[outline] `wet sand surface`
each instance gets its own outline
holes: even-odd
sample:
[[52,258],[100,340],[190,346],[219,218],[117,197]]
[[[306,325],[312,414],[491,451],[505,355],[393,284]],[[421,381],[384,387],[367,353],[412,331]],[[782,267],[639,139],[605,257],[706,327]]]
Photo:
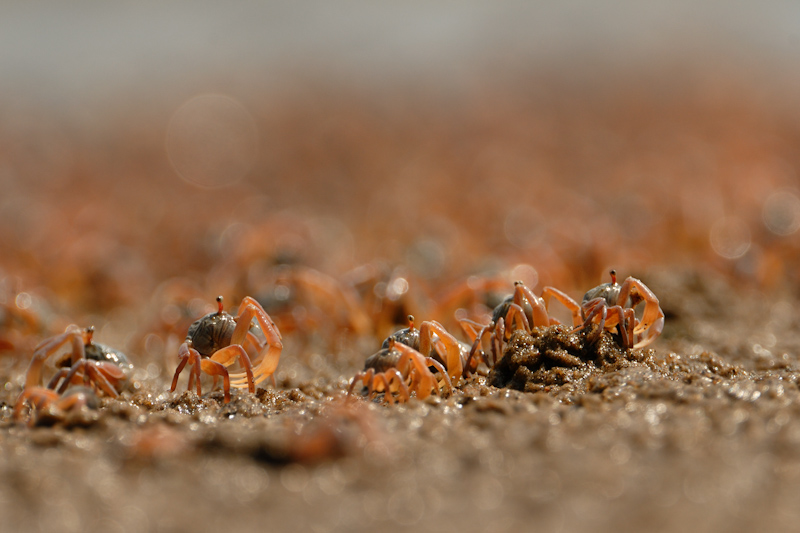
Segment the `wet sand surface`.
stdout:
[[[800,480],[799,377],[796,302],[771,302],[693,273],[659,273],[651,277],[671,320],[656,349],[626,353],[612,364],[598,367],[592,362],[558,375],[531,377],[536,393],[493,387],[483,378],[471,379],[449,397],[389,406],[377,401],[344,401],[346,379],[358,366],[322,363],[318,369],[253,394],[235,391],[232,403],[223,405],[220,390],[199,399],[194,393],[164,394],[165,380],[145,380],[140,390],[119,400],[104,400],[101,410],[78,414],[52,427],[26,428],[9,421],[17,390],[3,391],[2,500],[5,530],[171,531],[263,527],[325,531],[433,528],[472,531],[538,528],[560,531],[589,526],[599,530],[715,531],[790,530],[798,517],[794,499]],[[708,312],[679,302],[711,301],[719,297],[736,303]],[[731,327],[749,320],[748,328]],[[696,293],[699,284],[709,293]]]
[[[229,84],[227,98],[148,103],[138,114],[120,110],[85,122],[35,106],[7,111],[2,125],[0,341],[0,531],[190,531],[267,529],[278,531],[521,531],[712,531],[793,530],[800,517],[800,328],[798,259],[800,126],[787,101],[736,77],[683,68],[670,72],[581,78],[547,71],[493,77],[455,95],[393,88],[363,91],[298,77],[292,87],[244,90]],[[576,298],[607,279],[610,268],[641,279],[658,297],[667,319],[662,336],[644,350],[623,350],[609,333],[592,345],[568,327],[515,335],[497,366],[455,383],[453,392],[391,405],[383,395],[347,394],[350,381],[389,333],[404,326],[406,314],[437,321],[465,341],[453,317],[459,308],[480,320],[521,279],[537,292],[554,285]],[[175,393],[167,393],[189,323],[213,309],[219,293],[232,311],[246,294],[257,298],[282,330],[284,348],[273,384],[264,380],[254,394],[234,388],[231,403],[204,377],[202,396],[188,390],[185,372]],[[63,413],[45,409],[34,427],[12,417],[35,345],[73,324],[96,327],[96,340],[125,351],[137,370],[119,399],[101,397],[99,408]],[[209,144],[190,135],[202,122],[223,132]],[[322,288],[303,283],[318,274]],[[193,168],[190,155],[208,164]],[[48,362],[45,383],[56,372]],[[220,188],[197,187],[205,179]]]

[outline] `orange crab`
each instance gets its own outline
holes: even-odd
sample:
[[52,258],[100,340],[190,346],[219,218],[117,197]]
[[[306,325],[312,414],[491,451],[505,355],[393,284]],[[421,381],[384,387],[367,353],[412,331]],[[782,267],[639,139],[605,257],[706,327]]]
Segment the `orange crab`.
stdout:
[[[368,397],[383,391],[391,404],[395,402],[394,393],[400,401],[408,400],[412,391],[420,399],[426,398],[433,393],[439,393],[443,385],[449,393],[452,389],[452,383],[464,374],[468,348],[459,343],[442,325],[434,321],[421,322],[419,330],[414,327],[414,316],[408,316],[409,327],[394,333],[385,340],[380,350],[365,361],[364,371],[357,373],[351,383],[348,394],[352,393],[358,381],[368,388]],[[439,381],[431,370],[431,366],[442,376]]]
[[32,426],[49,421],[57,421],[65,419],[69,413],[77,412],[85,408],[95,409],[99,402],[93,390],[85,387],[74,387],[61,394],[49,388],[35,386],[24,389],[17,400],[13,413],[13,420],[22,421],[25,415],[27,405],[29,412],[28,425]]
[[[590,335],[596,340],[602,330],[612,331],[617,330],[621,338],[623,348],[639,349],[649,345],[660,335],[664,326],[665,316],[655,295],[642,281],[628,276],[621,285],[617,284],[616,271],[611,269],[611,283],[602,284],[592,289],[585,294],[580,307],[583,324],[575,329],[582,329],[594,323],[599,327]],[[634,308],[643,301],[645,306],[640,319],[635,316]]]
[[[187,389],[192,389],[196,385],[197,394],[201,395],[201,371],[214,377],[215,388],[218,376],[223,378],[224,398],[225,403],[230,402],[230,387],[245,388],[254,394],[256,385],[274,374],[278,364],[283,346],[280,332],[269,316],[254,298],[247,296],[242,300],[235,317],[225,312],[221,295],[217,298],[218,311],[207,314],[194,322],[189,328],[186,339],[179,349],[180,362],[174,374],[170,392],[175,391],[180,373],[187,365],[192,366]],[[233,364],[237,359],[244,372],[229,374],[226,367]],[[264,342],[252,331],[254,319],[258,325],[265,338]],[[245,347],[256,349],[256,356],[252,360]]]
[[[542,327],[560,323],[558,320],[549,316],[548,309],[550,298],[555,298],[563,303],[573,313],[573,326],[578,327],[582,322],[577,305],[569,296],[557,289],[550,287],[544,287],[542,297],[538,297],[520,281],[516,281],[514,292],[494,309],[490,323],[484,326],[468,319],[460,319],[459,322],[464,332],[474,342],[466,361],[468,367],[478,364],[480,358],[489,366],[493,366],[503,351],[505,343],[516,328],[530,332],[532,327]],[[491,347],[492,361],[486,355],[482,346],[487,343]]]
[[[521,282],[515,282],[515,293],[495,308],[491,322],[485,327],[468,320],[461,320],[462,329],[474,342],[467,361],[468,365],[473,364],[472,359],[481,357],[489,364],[482,348],[487,339],[495,362],[511,332],[516,329],[523,329],[529,333],[533,327],[542,327],[560,323],[557,319],[550,317],[548,311],[551,298],[558,300],[571,312],[575,332],[585,329],[594,324],[598,326],[589,333],[589,342],[595,342],[603,330],[618,334],[623,348],[642,348],[650,344],[660,335],[664,325],[664,314],[654,293],[641,281],[632,277],[627,277],[621,285],[617,284],[616,271],[611,270],[611,283],[602,284],[586,292],[580,305],[563,292],[552,287],[545,287],[540,298]],[[641,319],[636,317],[634,309],[641,302],[645,303]]]
[[75,325],[69,325],[64,333],[45,340],[36,347],[26,375],[25,390],[42,386],[42,372],[45,361],[65,345],[70,345],[72,349],[57,361],[56,366],[60,368],[48,384],[47,389],[55,390],[59,394],[63,393],[71,383],[82,383],[110,397],[117,397],[127,384],[133,371],[133,366],[122,352],[93,341],[94,327],[82,329]]

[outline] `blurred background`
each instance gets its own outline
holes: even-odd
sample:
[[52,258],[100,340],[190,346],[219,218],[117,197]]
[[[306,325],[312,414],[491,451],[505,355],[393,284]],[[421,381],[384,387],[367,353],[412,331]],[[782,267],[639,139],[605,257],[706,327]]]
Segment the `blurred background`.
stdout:
[[[446,529],[514,531],[535,522],[553,532],[586,522],[592,529],[704,531],[793,530],[800,475],[800,405],[798,401],[800,213],[800,4],[788,1],[500,2],[432,0],[88,2],[4,2],[0,10],[0,377],[0,446],[0,530],[49,531],[177,531],[269,523],[279,530],[405,530],[433,522]],[[545,385],[548,392],[524,393],[468,381],[451,397],[384,408],[379,402],[337,402],[380,341],[413,313],[418,321],[436,319],[462,340],[456,314],[488,324],[488,313],[519,279],[538,293],[549,284],[576,298],[608,278],[609,269],[642,279],[658,296],[668,319],[654,352],[635,352],[618,371]],[[105,403],[91,427],[26,428],[11,419],[35,345],[73,324],[96,327],[95,340],[126,352],[134,366],[132,392]],[[187,371],[174,394],[167,392],[189,324],[212,309],[220,293],[230,311],[248,294],[265,306],[285,337],[276,383],[222,405],[219,390],[198,398],[187,389]]]
[[800,58],[800,6],[791,2],[613,2],[384,2],[174,2],[8,3],[0,20],[0,263],[6,323],[14,313],[53,332],[76,320],[110,325],[105,334],[130,344],[155,315],[179,331],[180,315],[195,316],[220,292],[232,303],[252,293],[289,328],[330,322],[363,333],[370,317],[378,336],[410,311],[445,321],[473,300],[489,304],[487,293],[520,278],[531,286],[556,285],[578,298],[615,268],[624,276],[669,268],[717,271],[744,285],[771,291],[797,287],[800,139],[796,67]]

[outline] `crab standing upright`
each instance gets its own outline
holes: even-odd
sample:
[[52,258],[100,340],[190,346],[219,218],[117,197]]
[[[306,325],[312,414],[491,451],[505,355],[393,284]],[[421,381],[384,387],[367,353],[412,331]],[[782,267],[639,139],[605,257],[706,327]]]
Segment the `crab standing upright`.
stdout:
[[[617,330],[621,338],[623,348],[632,348],[636,349],[646,347],[660,335],[664,326],[665,316],[655,295],[644,283],[634,277],[627,277],[621,285],[617,284],[616,271],[611,269],[611,283],[602,284],[592,289],[585,294],[580,307],[583,323],[578,329],[584,328],[595,322],[598,326],[596,333],[592,334],[592,339],[596,339],[603,330]],[[642,301],[645,305],[641,319],[636,317],[634,309]]]
[[[188,389],[192,389],[196,385],[197,394],[201,395],[201,371],[214,377],[215,385],[218,377],[223,377],[224,399],[225,403],[230,402],[230,387],[245,388],[254,394],[256,385],[274,374],[278,364],[283,346],[280,332],[269,316],[254,298],[247,296],[242,300],[235,317],[225,312],[221,295],[217,298],[218,311],[207,314],[193,323],[189,328],[186,339],[179,349],[180,362],[175,372],[170,390],[172,392],[176,389],[179,375],[188,364],[191,368]],[[229,374],[226,367],[238,361],[244,372]],[[250,329],[254,327],[253,320],[255,320],[265,338],[264,342]],[[252,361],[246,348],[255,349],[257,353]]]
[[[348,394],[351,394],[358,381],[368,388],[368,397],[383,390],[390,403],[394,402],[393,394],[397,394],[399,401],[409,400],[411,391],[420,399],[426,398],[433,393],[438,393],[443,386],[451,391],[453,381],[458,380],[466,372],[465,365],[468,349],[460,343],[436,321],[423,321],[418,330],[414,325],[414,316],[408,315],[409,327],[398,331],[388,337],[383,343],[380,350],[365,360],[364,371],[357,373],[351,382]],[[431,368],[437,371],[442,379],[437,379]]]

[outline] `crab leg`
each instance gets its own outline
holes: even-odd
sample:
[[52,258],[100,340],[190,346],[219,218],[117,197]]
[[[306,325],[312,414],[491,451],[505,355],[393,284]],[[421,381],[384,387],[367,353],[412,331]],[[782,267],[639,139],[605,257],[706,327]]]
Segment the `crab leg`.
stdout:
[[202,396],[201,385],[201,365],[202,357],[198,352],[196,356],[193,354],[191,365],[192,365],[191,371],[189,377],[188,389],[192,389],[196,381],[196,385],[197,393],[198,397]]
[[[201,360],[199,367],[202,368],[202,371],[209,375],[214,376],[215,380],[220,375],[223,379],[224,403],[230,403],[230,380],[228,372],[224,365],[211,359],[206,358]],[[199,387],[199,376],[198,378],[198,389]]]
[[389,388],[389,384],[386,377],[383,373],[375,373],[369,381],[368,384],[368,397],[372,397],[380,392],[385,392],[385,394],[391,395]]
[[170,390],[170,392],[174,392],[177,386],[178,377],[186,365],[189,359],[187,355],[187,357],[182,357],[175,372]]
[[[490,324],[482,327],[474,339],[465,363],[465,369],[471,368],[473,359],[478,357],[478,352],[481,358],[487,366],[491,366],[483,349],[484,337],[487,335],[491,335],[491,330],[495,328],[495,323],[491,322]],[[491,336],[490,338],[490,347],[491,345]],[[478,363],[475,363],[476,368]]]
[[191,389],[196,379],[197,383],[197,395],[201,396],[200,371],[200,364],[201,356],[195,349],[190,347],[185,341],[179,349],[179,357],[181,360],[175,372],[170,390],[170,392],[174,392],[177,386],[178,378],[181,372],[189,363],[192,368],[187,389]]
[[661,333],[663,329],[665,317],[658,299],[652,291],[638,279],[628,276],[621,286],[618,301],[619,305],[624,305],[627,301],[629,297],[633,300],[634,294],[645,301],[645,307],[641,321],[634,327],[633,334],[639,334],[648,331],[645,339],[640,342],[635,344],[634,348],[641,348],[648,345],[656,339]]
[[[435,321],[424,321],[420,327],[420,353],[425,355],[430,354],[432,345],[438,354],[445,362],[447,369],[447,374],[453,379],[458,379],[461,375],[463,371],[463,366],[461,348],[457,340],[439,323]],[[434,339],[434,332],[438,338],[438,343]]]
[[81,408],[89,404],[89,398],[87,395],[87,391],[74,389],[71,391],[64,394],[58,402],[58,407],[63,411],[70,411],[76,407]]
[[50,389],[55,390],[61,380],[68,374],[69,370],[68,368],[60,368],[56,373],[47,385],[47,388]]
[[620,293],[618,299],[618,305],[624,306],[628,299],[636,295],[645,301],[645,307],[642,318],[638,325],[635,327],[634,332],[638,334],[646,330],[660,322],[663,328],[664,315],[658,299],[652,291],[639,280],[629,276],[623,283],[620,289]]
[[511,303],[505,317],[505,323],[511,326],[507,331],[511,331],[511,328],[516,329],[521,329],[528,333],[531,333],[531,327],[522,307],[515,303]]
[[664,315],[658,317],[647,332],[647,334],[643,340],[637,343],[632,346],[636,349],[642,348],[647,346],[655,340],[661,333],[663,329],[664,323]]
[[25,388],[21,393],[16,402],[12,416],[14,420],[21,420],[23,410],[26,404],[31,406],[32,411],[30,422],[32,426],[35,421],[35,411],[38,411],[43,404],[54,401],[58,399],[58,394],[54,391],[37,386],[34,386],[29,388]]
[[457,320],[465,335],[469,338],[470,342],[474,343],[476,339],[480,337],[484,329],[489,326],[484,326],[472,320],[463,318]]
[[[86,368],[84,371],[90,380],[96,383],[100,389],[113,398],[117,398],[119,395],[115,388],[112,384],[108,374],[109,367],[113,367],[115,365],[100,363],[93,363],[88,361],[85,364]],[[119,374],[120,378],[124,376],[124,375],[120,369]],[[65,389],[64,385],[62,383],[62,389]],[[65,391],[61,390],[59,392],[63,393]]]
[[[419,399],[426,399],[436,387],[436,381],[433,375],[427,367],[424,360],[424,356],[417,351],[399,342],[390,343],[390,349],[397,349],[401,354],[401,359],[398,363],[398,367],[401,371],[408,368],[408,374],[411,380],[408,390],[415,390]],[[410,369],[407,364],[411,364]]]
[[375,371],[371,368],[366,371],[357,373],[353,378],[351,382],[350,386],[348,390],[348,396],[351,395],[354,389],[357,382],[360,381],[362,382],[362,386],[367,386],[371,381]]
[[[57,391],[59,394],[63,394],[67,387],[72,381],[78,371],[83,370],[83,383],[85,386],[89,386],[89,376],[87,370],[87,360],[84,359],[72,365],[64,376],[64,380]],[[114,396],[116,396],[115,392]]]
[[410,361],[413,366],[409,373],[410,380],[409,387],[409,391],[415,391],[418,399],[425,399],[431,395],[436,388],[435,384],[436,382],[429,370],[426,374],[421,372],[416,368],[417,362],[415,361]]
[[40,386],[42,381],[41,371],[45,360],[68,342],[72,344],[72,363],[85,358],[84,346],[82,332],[76,325],[70,325],[64,333],[41,343],[35,348],[33,357],[27,371],[25,388],[30,387]]
[[397,384],[397,390],[398,396],[402,398],[406,402],[410,397],[409,391],[401,374],[397,369],[389,369],[383,374],[389,376],[387,379],[390,384],[393,382]]
[[89,404],[89,397],[90,391],[75,389],[71,390],[61,397],[55,391],[39,387],[34,387],[23,390],[18,399],[13,412],[13,419],[19,421],[22,417],[23,410],[26,404],[30,407],[30,417],[28,421],[28,426],[34,426],[38,421],[40,412],[51,404],[55,404],[56,409],[62,412],[70,411],[76,408],[81,408]]
[[523,300],[527,300],[532,309],[533,327],[544,327],[550,325],[549,317],[544,300],[534,294],[532,290],[525,286],[520,280],[515,283],[515,289],[513,298],[515,303],[523,308]]
[[411,383],[408,390],[416,390],[418,399],[425,399],[434,391],[438,392],[439,384],[435,377],[428,367],[432,366],[438,370],[442,375],[449,393],[452,391],[452,383],[448,374],[444,367],[437,361],[429,357],[424,357],[420,352],[398,342],[392,344],[401,354],[401,359],[398,363],[398,368],[402,371],[409,363],[413,366],[409,368],[408,374],[411,378]]
[[626,329],[629,346],[636,348],[635,343],[635,336],[633,332],[634,330],[636,320],[634,310],[631,308],[623,309],[624,317],[624,329]]
[[549,309],[550,297],[554,298],[564,305],[572,314],[574,327],[580,326],[582,322],[581,315],[581,306],[565,293],[553,287],[544,287],[542,294],[542,298],[545,304],[545,308]]
[[126,373],[118,366],[109,362],[99,362],[94,365],[98,372],[101,373],[114,387],[116,391],[117,385],[122,381],[126,379]]
[[605,327],[607,329],[616,325],[621,337],[623,348],[627,349],[631,347],[633,343],[633,338],[626,327],[626,323],[625,312],[621,306],[615,306],[608,308],[608,312]]
[[237,357],[241,366],[245,369],[246,378],[231,380],[232,385],[237,388],[242,388],[246,385],[250,393],[255,393],[255,389],[254,378],[250,359],[243,347],[238,344],[232,344],[219,350],[212,355],[211,359],[227,367],[232,364]]
[[[253,371],[254,383],[257,384],[273,374],[277,367],[283,347],[280,332],[269,316],[254,298],[246,296],[240,305],[236,320],[237,324],[231,340],[231,344],[241,344],[245,339],[253,317],[257,320],[268,342],[261,350],[259,354],[260,360]],[[237,373],[230,376],[238,380],[247,374]]]
[[610,330],[617,326],[622,342],[622,348],[627,349],[633,347],[633,329],[632,320],[634,320],[633,310],[629,308],[624,308],[620,306],[608,306],[605,300],[601,298],[597,298],[585,304],[584,310],[587,314],[586,318],[583,324],[572,331],[578,331],[583,329],[594,321],[598,317],[596,330],[587,340],[591,343],[596,341],[604,330]]
[[[478,366],[480,362],[474,355],[472,349],[470,349],[465,360],[464,367],[462,375],[463,378],[467,378],[471,374],[477,371]],[[488,366],[488,362],[485,361],[485,354],[481,351],[481,357]],[[473,346],[474,349],[474,343]]]
[[494,329],[494,334],[491,338],[492,342],[492,354],[493,358],[492,365],[496,365],[498,360],[498,353],[502,358],[502,353],[501,342],[504,338],[505,334],[505,321],[501,316],[497,322]]
[[[84,382],[87,386],[90,380],[95,382],[100,389],[110,396],[114,398],[118,397],[118,393],[105,376],[96,368],[97,364],[87,360],[82,360],[72,366],[57,391],[59,394],[63,394],[75,376],[79,371],[83,371]],[[123,375],[120,370],[120,375]]]
[[[452,394],[452,382],[448,374],[443,366],[437,361],[429,357],[425,357],[425,362],[428,366],[432,366],[438,370],[442,374],[443,378],[442,382],[447,386],[447,392]],[[437,390],[441,385],[441,383],[437,383]]]
[[[252,348],[256,350],[256,354],[260,353],[264,346],[264,342],[260,341],[256,335],[252,331],[248,331],[247,336],[247,340],[249,344]],[[275,388],[277,385],[274,372],[270,377],[272,383]],[[233,386],[239,385],[247,381],[242,381],[246,378],[238,378]],[[249,357],[249,351],[248,354],[248,361],[253,361]],[[250,363],[251,367],[252,369],[252,363]]]
[[598,298],[588,303],[584,309],[588,312],[586,318],[581,326],[578,327],[572,330],[577,331],[583,329],[594,321],[595,317],[599,316],[598,327],[587,339],[589,343],[594,343],[599,337],[605,327],[607,315],[607,306],[605,300]]
[[[248,331],[247,334],[246,339],[249,346],[256,350],[256,354],[260,352],[263,348],[264,344],[252,331]],[[248,354],[249,356],[249,351]]]
[[[371,368],[366,371],[358,373],[353,379],[348,390],[348,396],[351,395],[356,384],[361,381],[363,386],[368,386],[368,391],[367,396],[371,397],[382,390],[377,386],[382,386],[385,396],[390,403],[397,401],[407,401],[410,397],[408,388],[405,383],[403,376],[396,368],[392,368],[383,373],[377,373]],[[395,391],[399,398],[396,401],[393,395]]]
[[384,392],[384,396],[387,397],[390,403],[395,403],[391,393],[389,381],[384,373],[377,373],[369,383],[368,392],[368,396],[371,397],[379,392]]

